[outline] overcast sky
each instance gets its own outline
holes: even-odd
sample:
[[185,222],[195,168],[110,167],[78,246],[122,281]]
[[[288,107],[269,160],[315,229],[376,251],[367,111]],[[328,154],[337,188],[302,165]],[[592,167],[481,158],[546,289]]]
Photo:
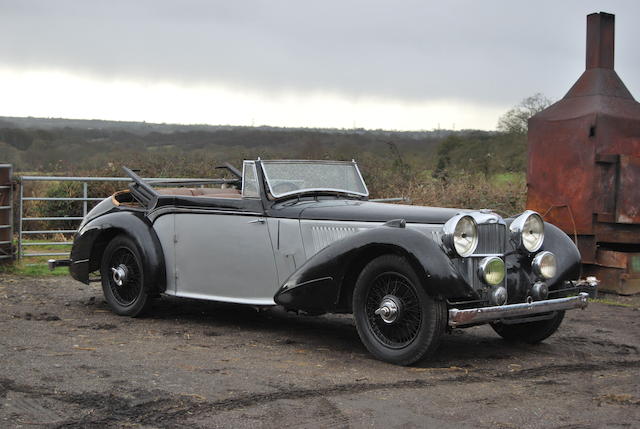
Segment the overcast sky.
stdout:
[[596,11],[616,13],[616,70],[633,94],[640,97],[640,1],[379,1],[375,0],[271,1],[195,1],[191,0],[63,1],[0,0],[0,115],[85,118],[187,123],[380,128],[395,129],[472,128],[494,129],[499,116],[526,96],[540,92],[553,99],[561,98],[584,69],[586,15]]

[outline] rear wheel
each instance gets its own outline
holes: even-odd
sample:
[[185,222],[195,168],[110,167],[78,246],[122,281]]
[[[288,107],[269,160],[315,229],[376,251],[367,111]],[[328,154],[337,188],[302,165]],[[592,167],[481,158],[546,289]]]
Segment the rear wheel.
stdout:
[[114,238],[107,246],[104,252],[101,265],[101,275],[103,292],[106,300],[113,311],[120,315],[135,317],[146,309],[150,301],[148,293],[144,285],[144,278],[140,253],[135,243],[128,236],[120,235]]
[[518,324],[505,324],[498,322],[490,324],[495,332],[508,341],[518,341],[533,344],[543,341],[557,331],[564,317],[565,311],[557,311],[550,319]]
[[381,360],[400,365],[409,365],[434,352],[438,345],[446,326],[446,304],[427,295],[422,286],[420,280],[411,266],[405,258],[395,255],[385,255],[372,260],[363,270],[359,276],[354,289],[353,300],[353,309],[357,330],[363,343],[374,356]]

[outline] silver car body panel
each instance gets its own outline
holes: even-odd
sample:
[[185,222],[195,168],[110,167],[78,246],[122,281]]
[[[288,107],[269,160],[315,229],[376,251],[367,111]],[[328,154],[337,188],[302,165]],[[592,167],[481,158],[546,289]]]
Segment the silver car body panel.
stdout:
[[[275,305],[273,298],[280,285],[307,260],[324,248],[339,240],[369,229],[383,226],[381,222],[354,222],[266,218],[255,215],[195,211],[164,214],[155,220],[154,227],[164,252],[167,276],[166,294],[189,298],[258,305]],[[442,225],[427,224],[408,224],[407,228],[418,230],[435,239]]]
[[[167,294],[184,297],[258,305],[275,305],[273,298],[279,286],[271,237],[265,220],[260,216],[235,214],[195,213],[167,214],[157,219],[154,226],[162,244],[168,273],[173,270],[173,276],[168,275]],[[171,234],[171,222],[168,218],[173,218],[173,234]]]
[[300,223],[298,219],[268,218],[267,223],[272,240],[272,244],[278,276],[279,284],[281,284],[296,270],[307,260],[300,231]]

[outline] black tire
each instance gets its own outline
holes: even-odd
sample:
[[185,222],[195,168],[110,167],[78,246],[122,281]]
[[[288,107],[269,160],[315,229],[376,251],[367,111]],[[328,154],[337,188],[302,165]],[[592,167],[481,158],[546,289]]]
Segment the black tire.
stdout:
[[[100,268],[103,292],[106,300],[113,312],[119,315],[134,317],[138,316],[146,310],[151,300],[144,283],[143,266],[140,251],[132,239],[125,235],[118,235],[108,244],[104,252]],[[121,270],[117,274],[112,270]],[[121,284],[117,283],[119,279]]]
[[[429,296],[425,291],[418,276],[405,258],[395,255],[383,255],[371,261],[359,275],[353,293],[353,311],[358,333],[364,345],[377,359],[400,365],[409,365],[431,354],[436,350],[445,331],[447,319],[447,310],[446,303]],[[385,299],[393,301],[392,307],[397,309],[395,320],[390,321],[392,314],[384,314],[388,317],[386,322],[381,314],[375,314],[375,310],[381,307]]]
[[507,341],[516,342],[524,342],[530,344],[535,344],[544,340],[556,332],[560,325],[564,317],[565,311],[557,311],[553,317],[549,319],[525,323],[508,325],[499,322],[490,324],[494,331]]

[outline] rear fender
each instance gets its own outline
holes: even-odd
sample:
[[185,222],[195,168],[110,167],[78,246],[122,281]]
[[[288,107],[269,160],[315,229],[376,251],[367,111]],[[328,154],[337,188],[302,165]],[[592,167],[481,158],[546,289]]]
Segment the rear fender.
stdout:
[[99,269],[104,249],[110,240],[118,234],[125,234],[133,239],[141,253],[145,285],[150,291],[163,292],[166,287],[166,277],[163,251],[159,240],[151,224],[142,213],[130,211],[113,211],[102,216],[95,218],[86,224],[77,232],[72,249],[70,271],[73,278],[85,283],[89,284],[89,273]]
[[372,259],[383,254],[393,253],[406,257],[422,280],[421,285],[429,295],[447,298],[456,297],[467,297],[472,300],[478,296],[458,273],[452,261],[440,246],[439,242],[416,230],[384,225],[380,227],[367,230],[335,242],[323,249],[312,257],[287,279],[274,298],[275,302],[288,308],[308,310],[317,310],[330,311],[334,310],[349,311],[353,285],[361,269]]

